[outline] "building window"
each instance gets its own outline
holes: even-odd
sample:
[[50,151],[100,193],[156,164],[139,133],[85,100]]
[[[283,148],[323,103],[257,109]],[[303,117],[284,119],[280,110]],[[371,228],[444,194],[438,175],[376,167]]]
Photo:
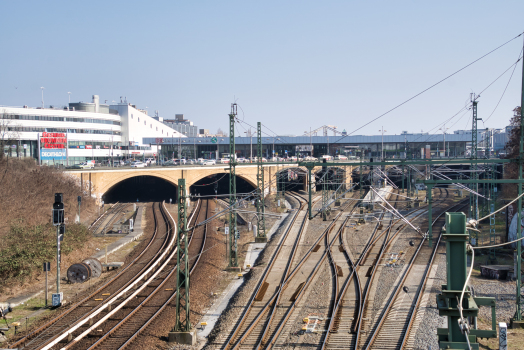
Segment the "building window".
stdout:
[[146,125],[146,121],[144,119],[144,125]]
[[156,127],[156,131],[158,131],[158,127]]
[[152,124],[150,124],[150,128],[152,129]]
[[138,116],[137,120],[138,118],[138,122],[140,122],[140,118]]
[[133,114],[131,114],[131,119],[133,119]]

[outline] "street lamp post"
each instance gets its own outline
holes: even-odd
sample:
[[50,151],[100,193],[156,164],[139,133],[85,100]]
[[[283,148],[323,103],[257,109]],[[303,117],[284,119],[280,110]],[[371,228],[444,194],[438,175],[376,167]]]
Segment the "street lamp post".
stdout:
[[381,156],[381,160],[384,161],[384,144],[383,140],[384,132],[387,132],[387,130],[384,130],[383,126],[381,130],[378,131],[381,131],[382,135],[382,139]]
[[245,131],[246,135],[250,137],[250,156],[249,161],[251,164],[252,160],[252,137],[251,128],[249,128],[248,131]]
[[44,89],[46,88],[42,87],[41,86],[42,98],[42,110],[44,107]]
[[442,130],[444,137],[444,157],[449,156],[449,153],[447,156],[446,147],[446,131],[450,128],[446,128],[444,123],[444,125],[441,129],[440,127],[439,130]]

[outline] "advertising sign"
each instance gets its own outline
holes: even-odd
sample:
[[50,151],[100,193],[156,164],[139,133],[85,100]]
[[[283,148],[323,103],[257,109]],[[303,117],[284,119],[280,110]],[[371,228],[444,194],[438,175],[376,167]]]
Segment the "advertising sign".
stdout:
[[43,132],[39,138],[40,146],[40,160],[56,160],[65,159],[67,156],[66,152],[67,138],[65,133],[55,133]]
[[40,148],[45,149],[64,149],[67,142],[66,134],[64,133],[53,133],[43,132],[40,138]]
[[41,149],[41,153],[40,151],[42,161],[43,160],[56,160],[65,159],[66,157],[66,150],[64,149]]

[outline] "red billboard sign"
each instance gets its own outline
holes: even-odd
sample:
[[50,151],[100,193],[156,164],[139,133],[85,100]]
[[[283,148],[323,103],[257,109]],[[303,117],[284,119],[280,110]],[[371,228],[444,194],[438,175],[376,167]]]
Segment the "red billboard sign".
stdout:
[[40,147],[44,149],[62,149],[66,148],[67,140],[65,133],[53,133],[43,132],[40,138]]

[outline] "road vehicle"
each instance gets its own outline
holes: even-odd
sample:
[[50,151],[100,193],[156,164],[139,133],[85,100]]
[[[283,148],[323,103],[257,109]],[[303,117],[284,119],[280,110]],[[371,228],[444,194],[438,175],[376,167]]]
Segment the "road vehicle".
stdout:
[[141,161],[135,161],[131,163],[131,167],[137,168],[140,167],[144,167],[147,165]]
[[202,165],[214,165],[216,164],[215,160],[211,159],[207,159],[209,160],[204,160],[202,163]]
[[335,155],[335,160],[348,160],[348,157],[343,155],[337,155],[336,157]]
[[222,164],[227,164],[231,161],[230,160],[229,158],[222,158],[218,159],[217,163]]

